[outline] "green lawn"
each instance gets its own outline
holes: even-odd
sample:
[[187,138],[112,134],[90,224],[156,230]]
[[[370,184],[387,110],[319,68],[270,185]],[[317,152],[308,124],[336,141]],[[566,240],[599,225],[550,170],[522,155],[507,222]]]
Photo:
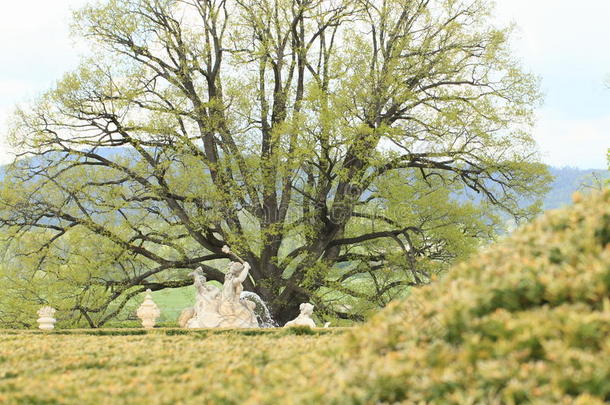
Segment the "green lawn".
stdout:
[[[174,289],[169,289],[153,292],[153,299],[161,310],[159,322],[176,322],[182,310],[186,308],[194,305],[196,296],[195,288],[191,286]],[[138,299],[138,306],[143,299],[143,295],[139,301]]]

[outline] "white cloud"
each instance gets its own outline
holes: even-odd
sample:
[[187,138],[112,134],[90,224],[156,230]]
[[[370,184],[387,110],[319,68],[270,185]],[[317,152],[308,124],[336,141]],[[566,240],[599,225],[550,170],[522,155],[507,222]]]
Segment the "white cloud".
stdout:
[[26,101],[48,89],[63,73],[73,68],[77,63],[79,57],[77,48],[69,35],[69,26],[71,19],[71,11],[84,4],[86,0],[40,0],[16,1],[0,0],[0,164],[6,163],[12,159],[5,141],[6,121],[15,104]]
[[571,166],[586,169],[598,169],[607,167],[606,153],[610,146],[610,112],[606,116],[590,120],[580,120],[559,116],[555,113],[550,111],[543,111],[540,115],[539,121],[534,133],[546,162],[554,166]]
[[[498,15],[501,19],[514,21],[532,45],[539,45],[541,50],[548,52],[555,52],[559,49],[571,48],[576,46],[585,50],[586,55],[590,55],[586,45],[593,42],[605,42],[603,35],[608,33],[607,17],[610,12],[610,3],[603,0],[581,0],[577,3],[572,0],[503,0],[495,2]],[[557,46],[551,50],[546,47],[552,43]],[[586,38],[586,43],[581,41]]]
[[498,18],[503,21],[513,21],[518,25],[513,48],[526,69],[542,77],[542,89],[545,94],[545,106],[539,113],[539,122],[534,135],[548,163],[558,166],[576,166],[582,168],[607,168],[606,151],[610,146],[610,91],[604,83],[610,73],[610,53],[607,46],[610,35],[608,20],[610,13],[610,0],[581,0],[577,2],[570,0],[499,0],[497,4]]
[[610,13],[610,0],[581,0],[577,2],[570,0],[502,0],[497,3],[497,13],[500,21],[511,21],[517,23],[517,30],[514,36],[515,50],[529,68],[544,73],[551,72],[569,74],[576,70],[592,76],[581,76],[582,79],[597,79],[599,85],[610,71],[610,52],[607,52],[607,44],[610,37],[610,25],[607,20]]
[[82,4],[84,0],[56,0],[52,1],[44,0],[31,0],[22,2],[10,1],[4,1],[0,3],[0,39],[0,60],[2,68],[2,76],[24,77],[35,80],[40,78],[48,80],[48,71],[63,70],[67,62],[72,64],[76,59],[73,43],[69,36],[69,26],[71,19],[71,10]]

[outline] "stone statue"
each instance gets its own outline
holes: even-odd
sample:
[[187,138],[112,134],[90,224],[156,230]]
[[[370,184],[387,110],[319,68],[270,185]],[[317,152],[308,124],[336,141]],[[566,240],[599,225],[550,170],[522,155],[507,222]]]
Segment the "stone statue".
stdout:
[[145,329],[150,329],[155,326],[156,322],[160,315],[160,310],[157,306],[152,299],[152,292],[150,289],[146,289],[146,295],[144,301],[137,311],[137,316],[141,319],[142,325]]
[[194,278],[194,284],[193,284],[197,291],[197,298],[201,300],[203,303],[212,304],[212,302],[216,301],[220,292],[219,288],[215,286],[206,284],[207,281],[205,276],[203,275],[203,271],[201,267],[198,267],[194,272],[190,273]]
[[226,301],[233,301],[239,298],[243,289],[242,283],[246,278],[249,272],[250,266],[246,261],[244,264],[237,262],[231,262],[223,284],[222,295],[222,299]]
[[195,315],[195,311],[194,307],[188,307],[183,310],[180,315],[178,319],[178,323],[180,327],[181,328],[186,328],[188,323]]
[[[249,273],[250,265],[246,262],[231,262],[225,276],[222,290],[214,286],[206,284],[206,279],[200,267],[191,274],[194,278],[194,286],[197,290],[197,296],[195,306],[184,310],[179,319],[180,327],[193,328],[212,328],[216,327],[239,328],[257,328],[259,325],[254,311],[256,304],[251,301],[240,299],[243,291],[243,284]],[[222,251],[228,254],[232,253],[226,245]]]
[[225,276],[218,313],[222,316],[222,320],[219,326],[224,327],[231,327],[254,328],[259,327],[254,311],[255,304],[253,302],[240,299],[243,288],[242,282],[247,278],[250,267],[248,263],[231,262],[228,271]]
[[39,317],[37,321],[39,325],[39,329],[46,330],[50,330],[54,329],[54,324],[56,323],[56,319],[54,317],[56,310],[49,306],[45,306],[40,309],[37,313]]
[[190,328],[194,328],[217,327],[221,320],[217,310],[219,303],[219,297],[220,291],[218,287],[206,284],[206,279],[200,267],[190,274],[194,277],[194,286],[197,291],[195,306],[192,309],[192,316],[185,323],[183,327]]
[[286,323],[283,327],[298,326],[308,326],[312,328],[316,327],[315,323],[311,317],[313,313],[314,306],[309,303],[302,303],[300,306],[300,314],[293,320]]

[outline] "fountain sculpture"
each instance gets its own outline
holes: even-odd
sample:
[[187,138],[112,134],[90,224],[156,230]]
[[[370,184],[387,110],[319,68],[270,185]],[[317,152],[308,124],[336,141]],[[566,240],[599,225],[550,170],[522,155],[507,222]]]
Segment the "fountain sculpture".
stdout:
[[[242,299],[243,283],[248,275],[250,265],[246,262],[231,262],[221,290],[217,286],[207,285],[201,267],[191,274],[194,278],[194,285],[197,290],[195,306],[184,310],[179,319],[181,326],[188,328],[213,328],[217,327],[238,328],[256,328],[260,327],[255,313],[256,303],[249,299]],[[225,245],[222,252],[230,254],[229,248]]]
[[[266,328],[278,326],[271,316],[270,312],[265,303],[255,292],[243,291],[243,283],[248,276],[250,265],[233,254],[228,247],[224,246],[222,251],[237,258],[239,262],[232,261],[229,265],[222,288],[208,284],[201,267],[190,273],[194,280],[193,284],[197,292],[196,300],[194,306],[183,310],[178,320],[180,327],[185,328],[214,328],[218,327],[235,328]],[[301,303],[299,316],[284,326],[308,326],[315,329],[316,325],[312,318],[314,305],[308,303]]]

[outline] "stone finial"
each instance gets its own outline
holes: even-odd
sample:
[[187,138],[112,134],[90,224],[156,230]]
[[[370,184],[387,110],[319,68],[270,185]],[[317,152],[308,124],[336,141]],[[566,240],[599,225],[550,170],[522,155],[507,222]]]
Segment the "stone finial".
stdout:
[[152,292],[150,289],[146,289],[146,295],[144,301],[137,311],[137,316],[142,320],[142,326],[146,329],[150,329],[155,326],[156,322],[160,315],[160,310],[157,306],[152,299]]
[[54,329],[54,324],[56,323],[56,319],[54,317],[56,310],[49,306],[45,306],[40,309],[37,313],[39,317],[37,320],[40,329],[45,330],[50,330]]

